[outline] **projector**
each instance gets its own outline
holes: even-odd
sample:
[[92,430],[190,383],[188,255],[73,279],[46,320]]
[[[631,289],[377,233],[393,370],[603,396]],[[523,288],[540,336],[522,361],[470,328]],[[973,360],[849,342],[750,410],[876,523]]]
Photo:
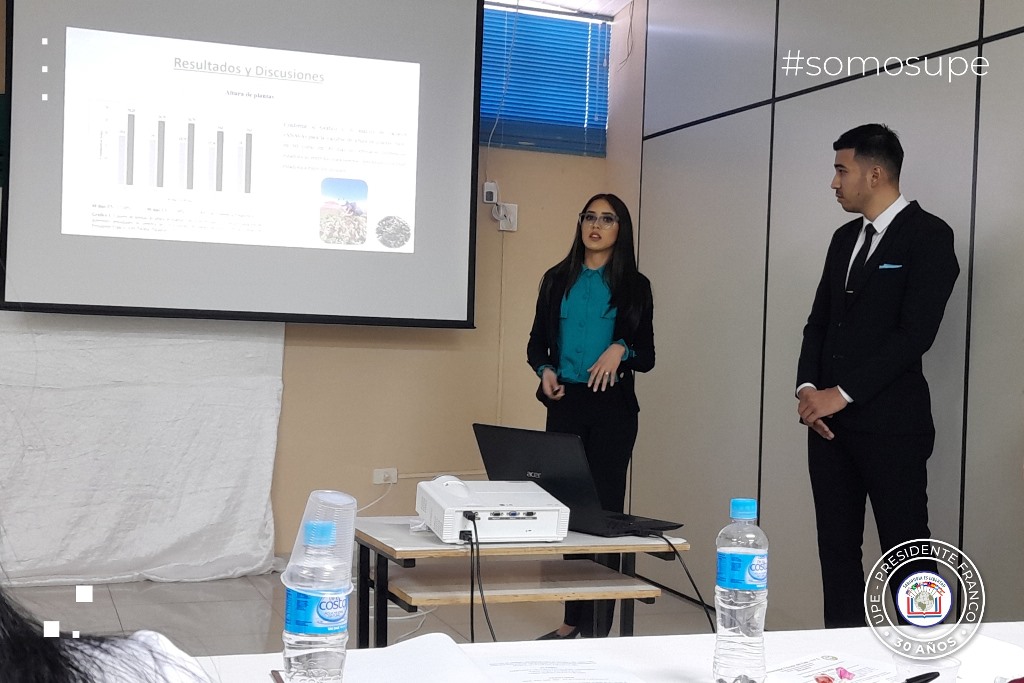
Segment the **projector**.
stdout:
[[462,532],[469,532],[477,542],[521,542],[544,541],[556,542],[564,539],[568,531],[569,509],[533,482],[501,481],[463,481],[451,475],[443,475],[430,481],[420,482],[417,487],[416,512],[444,543],[463,543]]

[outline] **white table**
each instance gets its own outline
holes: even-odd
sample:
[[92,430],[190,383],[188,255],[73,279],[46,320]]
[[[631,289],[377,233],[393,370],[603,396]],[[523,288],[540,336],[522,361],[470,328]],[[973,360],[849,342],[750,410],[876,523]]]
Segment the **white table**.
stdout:
[[[497,660],[513,657],[553,663],[593,661],[604,671],[620,670],[629,673],[645,683],[708,683],[715,641],[712,634],[618,638],[464,644],[454,646],[478,667],[485,669]],[[444,681],[448,683],[480,683],[480,676],[462,672],[457,662],[447,665],[426,660],[414,641],[435,645],[443,635],[431,634],[386,648],[350,650],[344,676],[345,683],[408,683],[412,681]],[[867,628],[853,629],[766,632],[766,657],[769,670],[799,657],[819,652],[832,651],[883,661],[891,661],[890,653]],[[270,680],[269,671],[282,665],[281,654],[266,654],[201,658],[201,662],[215,683],[259,683]],[[1024,651],[1003,655],[1003,661],[977,656],[981,651],[977,641],[972,641],[955,655],[963,661],[959,679],[965,683],[991,683],[995,675],[1024,675]],[[978,634],[1024,648],[1024,622],[982,624]]]

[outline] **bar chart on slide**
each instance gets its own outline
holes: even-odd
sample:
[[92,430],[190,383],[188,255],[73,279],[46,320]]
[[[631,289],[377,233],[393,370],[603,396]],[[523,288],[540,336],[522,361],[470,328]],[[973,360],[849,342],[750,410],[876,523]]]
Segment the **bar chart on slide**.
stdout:
[[117,104],[96,104],[91,123],[91,133],[96,143],[96,181],[103,185],[249,194],[253,191],[253,162],[256,140],[253,130],[234,121],[228,126],[209,118],[151,112]]
[[[67,235],[412,253],[415,247],[419,66],[407,63],[281,51],[68,28],[66,53],[61,232]],[[360,196],[332,193],[339,180],[361,182]],[[254,74],[280,62],[282,78],[263,79]],[[384,81],[393,86],[370,97],[351,97],[352,92],[367,93]],[[202,51],[203,60],[183,59],[190,52]],[[123,57],[129,53],[138,57],[126,64]]]

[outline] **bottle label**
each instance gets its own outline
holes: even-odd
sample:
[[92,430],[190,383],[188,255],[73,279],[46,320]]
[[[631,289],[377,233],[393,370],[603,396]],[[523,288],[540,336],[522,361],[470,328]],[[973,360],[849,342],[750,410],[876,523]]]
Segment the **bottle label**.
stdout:
[[767,578],[768,560],[766,551],[751,550],[746,552],[738,552],[734,549],[728,552],[718,551],[717,556],[717,571],[716,582],[718,586],[726,589],[749,590],[764,590],[767,586]]
[[348,607],[350,591],[342,593],[331,592],[311,594],[286,588],[285,630],[291,633],[314,635],[337,634],[347,632]]

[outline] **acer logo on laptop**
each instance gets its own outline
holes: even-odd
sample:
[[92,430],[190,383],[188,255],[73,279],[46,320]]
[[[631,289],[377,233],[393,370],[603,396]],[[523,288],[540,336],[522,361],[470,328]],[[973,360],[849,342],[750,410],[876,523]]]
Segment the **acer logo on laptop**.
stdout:
[[538,479],[542,477],[542,473],[540,472],[531,471],[527,470],[526,472],[526,476],[530,478]]

